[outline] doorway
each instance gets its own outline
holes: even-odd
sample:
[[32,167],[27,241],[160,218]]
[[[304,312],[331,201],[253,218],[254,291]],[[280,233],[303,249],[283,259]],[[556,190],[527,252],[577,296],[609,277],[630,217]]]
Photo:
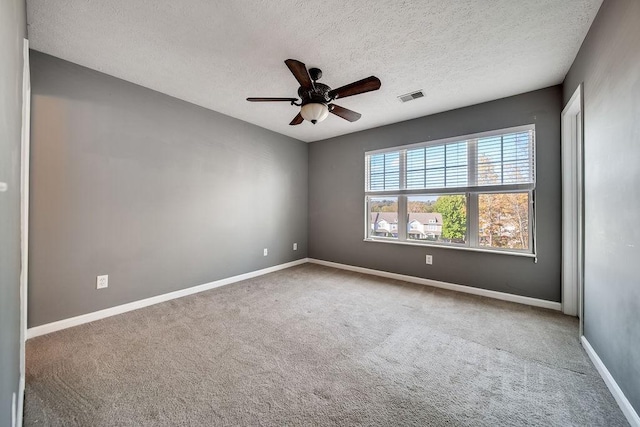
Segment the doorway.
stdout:
[[561,150],[562,160],[562,308],[564,314],[580,317],[580,336],[583,332],[584,272],[584,174],[583,170],[584,162],[583,151],[584,147],[583,138],[583,88],[582,83],[576,90],[564,109],[561,116],[562,136]]

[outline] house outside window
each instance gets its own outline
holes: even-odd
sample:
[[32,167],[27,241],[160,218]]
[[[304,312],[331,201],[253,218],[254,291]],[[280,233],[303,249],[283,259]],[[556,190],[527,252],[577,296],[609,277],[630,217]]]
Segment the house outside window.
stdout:
[[380,150],[365,153],[365,168],[366,240],[432,245],[468,249],[499,251],[521,254],[535,254],[534,228],[535,220],[534,200],[535,196],[535,125],[518,127]]

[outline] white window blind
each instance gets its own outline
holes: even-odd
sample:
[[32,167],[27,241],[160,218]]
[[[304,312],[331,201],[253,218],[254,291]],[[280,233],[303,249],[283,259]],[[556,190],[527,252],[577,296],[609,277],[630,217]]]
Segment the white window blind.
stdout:
[[430,146],[407,150],[407,160],[406,189],[426,189],[439,188],[466,187],[468,182],[468,153],[466,141]]
[[533,131],[529,131],[512,133],[477,139],[477,185],[484,185],[535,184],[534,168]]
[[400,188],[400,151],[368,155],[366,163],[367,165],[367,188],[371,191],[375,191],[396,190]]
[[472,189],[476,187],[491,188],[497,191],[509,189],[533,189],[535,185],[535,134],[533,126],[526,126],[506,133],[483,134],[476,136],[417,144],[400,148],[390,149],[366,154],[366,168],[365,191],[369,193],[384,192],[392,190],[410,193],[428,189],[430,193],[446,192],[452,189]]

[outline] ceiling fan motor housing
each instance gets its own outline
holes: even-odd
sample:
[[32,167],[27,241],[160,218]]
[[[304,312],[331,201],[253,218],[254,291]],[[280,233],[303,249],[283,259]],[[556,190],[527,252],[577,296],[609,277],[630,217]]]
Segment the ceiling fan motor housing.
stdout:
[[315,82],[313,88],[309,89],[302,87],[298,88],[298,94],[301,100],[301,105],[304,105],[308,103],[323,103],[325,104],[331,101],[331,97],[329,96],[329,92],[332,89],[327,85],[321,83]]

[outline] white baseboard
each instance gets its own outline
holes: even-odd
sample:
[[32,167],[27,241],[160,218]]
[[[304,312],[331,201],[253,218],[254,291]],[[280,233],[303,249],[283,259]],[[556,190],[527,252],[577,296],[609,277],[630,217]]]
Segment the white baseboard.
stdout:
[[[299,260],[227,278],[133,302],[31,328],[27,329],[27,339],[39,336],[141,308],[245,280],[306,263],[310,263],[398,280],[460,292],[528,305],[561,311],[561,303],[483,289],[383,271],[309,258],[304,258]],[[632,427],[640,427],[640,418],[610,373],[586,338],[582,335],[581,339],[582,345]],[[24,396],[24,378],[20,379],[19,390],[20,396]],[[19,421],[22,417],[20,408],[22,402],[18,401],[16,406],[18,410],[17,417]]]
[[444,282],[428,279],[394,273],[354,266],[310,258],[309,257],[308,262],[321,265],[367,274],[398,280],[465,293],[532,306],[540,307],[560,311],[561,309],[561,303],[495,291]]
[[18,397],[17,409],[16,420],[16,426],[21,427],[23,424],[24,401],[25,387],[25,376],[21,375],[19,380]]
[[184,289],[148,298],[90,313],[30,328],[27,331],[27,340],[32,338],[79,325],[102,319],[152,305],[223,286],[263,275],[306,263],[308,262],[308,257],[298,260],[251,272]]
[[119,314],[178,298],[234,283],[309,262],[321,265],[368,274],[414,283],[492,298],[533,306],[541,307],[561,311],[561,303],[537,299],[450,283],[387,272],[314,259],[304,258],[299,260],[231,277],[208,283],[156,296],[141,300],[74,317],[30,328],[27,331],[27,340],[32,338]]
[[612,394],[629,423],[633,427],[640,427],[640,417],[624,394],[611,374],[588,341],[584,335],[581,339],[582,344],[586,352]]
[[11,414],[11,422],[10,426],[13,427],[18,427],[17,422],[17,400],[16,393],[14,392],[12,393]]

